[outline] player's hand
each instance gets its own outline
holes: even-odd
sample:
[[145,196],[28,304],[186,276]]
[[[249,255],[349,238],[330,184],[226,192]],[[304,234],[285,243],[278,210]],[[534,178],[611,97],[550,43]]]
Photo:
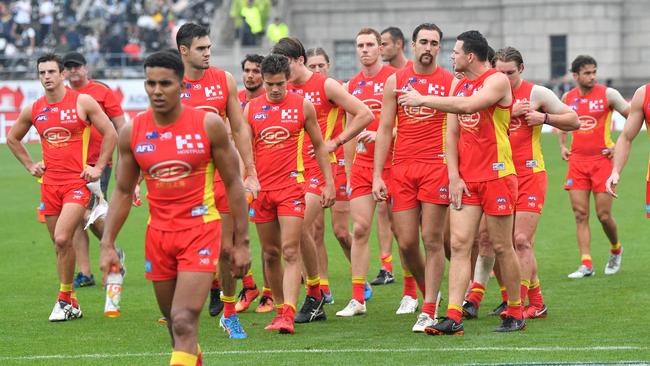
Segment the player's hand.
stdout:
[[92,182],[97,180],[101,177],[102,171],[102,170],[96,167],[91,166],[87,165],[83,172],[79,176],[84,179],[88,182]]
[[236,235],[235,240],[241,242],[233,245],[230,255],[231,263],[231,272],[233,277],[239,279],[244,277],[250,268],[251,260],[251,254],[250,252],[248,235],[244,238],[240,235]]
[[376,139],[377,132],[375,131],[370,131],[364,130],[357,136],[357,140],[361,142],[368,143],[374,143]]
[[615,146],[612,147],[607,149],[607,158],[609,159],[613,159],[615,150]]
[[453,178],[455,179],[450,179],[449,183],[449,187],[450,199],[451,207],[459,211],[462,207],[462,195],[464,194],[468,196],[471,196],[465,183],[463,179],[459,178]]
[[616,192],[616,187],[619,181],[620,177],[618,173],[614,172],[612,172],[606,182],[606,191],[615,198],[619,197],[618,196]]
[[321,195],[321,204],[323,208],[328,208],[332,206],[336,201],[336,191],[335,186],[333,182],[330,182],[325,184],[323,191]]
[[33,176],[38,178],[42,177],[46,169],[43,161],[39,161],[39,162],[34,163],[30,166],[28,168],[29,173]]
[[244,187],[246,192],[250,192],[252,195],[253,200],[257,198],[261,188],[258,178],[256,175],[250,175],[245,178],[244,183]]
[[525,114],[525,119],[529,127],[537,126],[538,125],[542,125],[544,122],[545,116],[544,114],[537,111],[530,111]]
[[564,146],[561,146],[560,148],[561,152],[561,156],[563,160],[568,161],[571,153],[570,152],[568,148]]
[[325,140],[324,145],[327,152],[327,153],[331,153],[336,151],[338,149],[339,145],[336,140],[332,140],[330,139],[326,141]]
[[395,89],[394,91],[398,96],[398,104],[404,106],[410,106],[415,107],[423,105],[422,95],[409,83],[404,91],[404,89]]
[[382,178],[374,178],[373,181],[372,191],[373,197],[377,202],[382,202],[387,200],[388,196],[388,192],[387,187],[385,183]]
[[134,189],[132,202],[133,206],[138,207],[142,205],[141,196],[141,188],[139,184],[136,184],[135,188]]
[[531,111],[530,108],[530,102],[526,100],[527,101],[519,101],[514,104],[512,108],[512,117],[518,117],[523,115],[526,114]]
[[316,157],[316,153],[313,145],[310,144],[307,151],[308,155],[312,158],[314,158]]
[[102,282],[105,286],[107,276],[111,268],[114,266],[121,268],[121,265],[114,243],[107,243],[102,241],[100,245],[100,268],[102,272]]

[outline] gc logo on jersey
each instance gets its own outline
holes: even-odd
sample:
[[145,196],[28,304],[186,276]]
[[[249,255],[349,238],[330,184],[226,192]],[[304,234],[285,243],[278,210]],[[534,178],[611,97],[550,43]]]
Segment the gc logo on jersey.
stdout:
[[260,139],[267,143],[272,145],[280,143],[286,140],[290,137],[290,132],[286,128],[279,126],[271,126],[264,129],[260,132]]
[[150,168],[148,172],[151,177],[156,180],[163,182],[173,182],[178,181],[188,176],[192,172],[192,167],[187,163],[183,161],[179,160],[169,160],[154,165]]
[[458,116],[459,122],[461,126],[466,128],[470,128],[470,129],[475,127],[479,124],[480,120],[480,113],[476,112],[477,113],[469,114],[459,114]]
[[598,123],[596,119],[594,117],[590,116],[582,115],[584,116],[579,116],[580,128],[581,131],[587,131],[592,129],[595,128]]
[[45,130],[42,135],[45,140],[50,143],[55,144],[63,143],[69,140],[72,135],[70,131],[63,127],[55,126],[57,127],[52,127]]

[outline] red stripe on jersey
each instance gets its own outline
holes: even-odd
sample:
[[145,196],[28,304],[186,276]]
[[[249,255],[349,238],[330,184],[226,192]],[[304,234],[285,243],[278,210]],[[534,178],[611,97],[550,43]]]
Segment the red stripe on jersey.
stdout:
[[275,190],[303,182],[302,149],[305,121],[303,104],[304,100],[302,96],[288,92],[286,98],[281,103],[273,103],[268,101],[265,94],[253,99],[249,103],[247,119],[252,130],[253,146],[256,168],[262,191]]
[[[393,165],[405,162],[445,163],[445,153],[446,113],[423,106],[419,107],[398,106],[397,113],[398,120],[393,157]],[[428,75],[417,75],[412,67],[401,69],[396,72],[396,89],[406,89],[409,84],[421,94],[426,95],[448,96],[451,92],[451,87],[454,77],[449,71],[437,66],[435,71]]]
[[[373,112],[375,119],[367,126],[365,130],[370,131],[377,131],[379,124],[379,119],[383,100],[384,86],[387,78],[391,75],[395,73],[396,69],[388,65],[383,65],[380,71],[374,77],[366,78],[361,71],[348,82],[348,92],[360,100]],[[375,143],[370,141],[369,143],[358,141],[354,163],[359,165],[372,168],[374,159]],[[390,167],[390,161],[392,154],[392,142],[386,157],[386,167]]]
[[228,85],[225,71],[212,66],[205,70],[204,76],[200,79],[196,80],[191,80],[186,77],[183,78],[184,90],[181,96],[181,102],[185,105],[219,114],[222,118],[226,118],[226,112],[229,93]]
[[[458,142],[459,170],[462,179],[468,182],[482,182],[497,179],[508,175],[515,174],[515,171],[510,144],[508,137],[508,130],[512,105],[505,107],[494,104],[488,108],[472,114],[458,114],[460,129],[460,138]],[[468,97],[481,88],[486,78],[498,71],[490,68],[475,80],[471,81],[465,78],[459,81],[453,95]]]
[[79,174],[86,168],[88,147],[90,136],[90,124],[78,117],[77,108],[79,93],[70,89],[66,88],[64,98],[59,102],[50,104],[44,96],[35,101],[32,106],[32,123],[38,132],[41,139],[44,163],[46,168],[43,178],[43,183],[51,185],[62,185],[78,183],[83,181]]
[[[518,117],[511,117],[509,132],[509,136],[513,159],[517,175],[520,176],[531,174],[538,172],[545,171],[544,161],[541,149],[540,135],[542,129],[542,125],[528,127],[524,114]],[[530,101],[534,84],[523,79],[517,90],[513,90],[515,102]]]
[[[100,83],[97,83],[91,80],[84,86],[76,90],[78,93],[90,95],[100,106],[106,115],[111,118],[124,115],[124,112],[117,98],[112,90],[106,86]],[[88,150],[88,156],[87,163],[91,165],[96,164],[100,154],[103,137],[93,124],[91,128],[91,133],[90,142]]]
[[215,206],[213,185],[214,167],[212,159],[210,143],[204,127],[205,112],[189,107],[184,107],[178,119],[169,126],[160,126],[155,123],[152,111],[148,110],[134,119],[133,125],[131,146],[135,159],[143,172],[147,187],[150,212],[150,225],[154,228],[166,231],[177,231],[219,219],[219,215]]
[[[315,108],[320,129],[324,140],[329,139],[332,135],[338,114],[338,111],[334,110],[336,106],[328,100],[325,90],[325,84],[327,77],[317,73],[312,73],[312,76],[304,84],[298,85],[291,83],[288,84],[288,90],[293,93],[296,93],[302,96],[313,104]],[[317,168],[318,166],[316,159],[311,157],[309,152],[312,148],[312,143],[308,136],[305,136],[303,148],[303,154],[304,166],[307,168]],[[336,162],[334,154],[330,157],[332,163]]]
[[571,159],[576,160],[593,160],[602,158],[614,144],[611,138],[611,120],[613,111],[610,107],[606,95],[607,86],[596,84],[587,95],[580,95],[580,89],[577,87],[569,91],[565,97],[565,103],[571,107],[578,115],[580,123],[580,128],[572,132],[571,155]]

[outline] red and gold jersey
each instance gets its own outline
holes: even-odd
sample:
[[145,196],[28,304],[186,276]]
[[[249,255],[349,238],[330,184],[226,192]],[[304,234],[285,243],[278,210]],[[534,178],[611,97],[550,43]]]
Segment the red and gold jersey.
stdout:
[[[460,129],[460,138],[458,142],[459,170],[461,178],[467,182],[479,182],[488,181],[504,177],[516,173],[512,157],[512,152],[508,135],[512,105],[506,107],[495,104],[488,108],[472,114],[458,114]],[[481,75],[478,79],[471,81],[465,78],[459,81],[454,91],[453,95],[468,97],[482,88],[486,78],[498,71],[490,69]]]
[[[545,171],[545,168],[540,139],[542,129],[542,125],[538,125],[531,127],[528,126],[524,115],[517,117],[511,117],[509,132],[510,143],[512,150],[512,155],[517,175],[521,176],[535,173]],[[530,101],[534,84],[523,79],[517,90],[513,90],[515,102],[521,102]]]
[[[324,140],[332,138],[337,119],[339,118],[339,112],[335,105],[327,98],[325,90],[325,84],[327,77],[317,73],[313,73],[309,80],[300,85],[289,83],[288,88],[290,92],[298,94],[302,96],[313,104],[315,108],[320,129]],[[316,159],[311,157],[309,152],[313,147],[308,136],[305,136],[305,140],[303,146],[303,157],[305,168],[317,168],[318,166]],[[336,157],[333,152],[330,156],[330,163],[336,163]]]
[[164,231],[176,231],[220,219],[219,213],[216,208],[213,186],[215,168],[212,159],[210,141],[205,131],[205,112],[185,106],[177,121],[167,126],[160,126],[155,123],[152,110],[148,110],[134,119],[131,140],[131,148],[135,158],[143,173],[147,187],[147,195],[150,211],[149,226]]
[[611,123],[613,111],[610,107],[606,95],[607,86],[596,84],[587,95],[580,95],[580,91],[578,87],[571,90],[566,94],[564,102],[572,108],[577,113],[580,123],[580,128],[572,132],[571,155],[571,159],[576,160],[596,160],[601,158],[609,153],[609,149],[613,147],[614,143],[611,138]]
[[186,105],[199,109],[216,113],[220,116],[225,119],[228,99],[229,95],[229,91],[227,79],[225,71],[212,66],[205,70],[204,76],[198,80],[191,80],[186,77],[183,78],[185,89],[181,96],[181,102]]
[[[424,106],[419,107],[397,106],[397,134],[394,142],[393,165],[408,162],[417,162],[445,164],[445,139],[447,114]],[[413,67],[401,69],[395,72],[396,80],[396,89],[406,90],[409,84],[422,95],[448,96],[451,92],[451,86],[454,79],[453,74],[438,65],[434,72],[428,75],[420,75],[415,73]]]
[[249,102],[247,119],[252,131],[254,155],[258,177],[262,190],[266,191],[280,189],[304,181],[302,173],[304,171],[302,150],[304,138],[304,125],[305,121],[303,104],[304,100],[302,96],[288,92],[286,97],[281,103],[273,103],[267,100],[266,94],[254,99]]
[[[646,132],[648,133],[648,137],[650,137],[650,83],[645,85],[645,97],[643,100],[643,117],[645,118],[645,122]],[[650,182],[650,155],[648,158],[648,172],[645,177],[646,182]]]
[[240,90],[238,93],[238,97],[242,111],[243,111],[249,101],[247,98],[246,94],[246,90]]
[[[86,85],[76,90],[78,93],[90,95],[100,106],[106,115],[110,118],[112,118],[124,115],[124,113],[118,99],[110,88],[101,83],[90,80]],[[103,137],[93,125],[91,128],[91,135],[87,162],[90,166],[96,164],[100,154]]]
[[44,163],[46,168],[43,178],[43,183],[51,185],[63,185],[84,182],[80,176],[87,163],[90,134],[90,124],[78,117],[77,108],[79,93],[66,87],[64,99],[56,103],[48,103],[46,97],[44,96],[35,101],[32,106],[32,124],[36,129],[41,139]]
[[[375,119],[365,129],[369,131],[377,131],[379,125],[379,121],[383,99],[384,87],[387,78],[391,75],[395,73],[396,69],[388,65],[383,65],[380,71],[372,77],[368,78],[364,76],[362,72],[353,77],[348,83],[348,91],[364,103],[374,113]],[[375,144],[374,142],[367,143],[359,141],[357,145],[354,163],[363,166],[373,168]],[[385,168],[390,167],[390,161],[392,154],[392,145],[387,153]]]

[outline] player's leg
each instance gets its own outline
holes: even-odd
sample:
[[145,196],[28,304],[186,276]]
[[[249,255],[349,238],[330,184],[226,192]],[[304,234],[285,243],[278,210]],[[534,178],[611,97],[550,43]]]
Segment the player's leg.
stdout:
[[75,230],[73,238],[73,243],[78,271],[74,279],[74,288],[83,287],[95,286],[95,280],[91,268],[89,254],[89,237],[87,231],[84,230],[82,222],[81,221]]
[[314,220],[312,226],[312,235],[317,253],[320,282],[321,289],[325,295],[329,294],[328,271],[328,254],[324,236],[325,236],[325,229],[324,231],[325,223],[325,210],[321,210],[318,215]]
[[375,206],[375,202],[371,195],[366,194],[362,196],[352,198],[350,202],[350,208],[353,224],[353,236],[351,252],[352,272],[352,298],[345,308],[335,314],[338,316],[347,317],[357,315],[365,314],[366,310],[365,302],[364,289],[369,266],[369,246],[368,244]]
[[337,200],[330,210],[332,228],[335,236],[340,245],[344,255],[350,262],[351,256],[352,237],[349,229],[350,207],[349,201]]
[[[301,274],[301,256],[300,252],[301,238],[304,234],[303,222],[303,218],[298,216],[284,216],[279,213],[278,219],[280,227],[282,248],[282,257],[284,261],[284,270],[283,285],[282,289],[284,296],[282,320],[278,326],[279,333],[294,333],[294,319],[297,323],[296,307],[298,300],[300,290]],[[320,312],[305,314],[312,318],[306,320],[309,322],[315,320],[324,320],[326,315],[322,311],[322,300],[320,306]],[[314,299],[309,295],[303,307]],[[310,304],[312,308],[318,310],[315,304]]]
[[[318,253],[314,242],[313,233],[313,223],[316,218],[323,210],[320,201],[320,196],[308,191],[305,195],[305,205],[304,220],[302,228],[301,242],[299,246],[303,265],[306,272],[307,295],[304,303],[296,317],[296,322],[299,323],[309,322],[315,320],[322,320],[327,319],[323,310],[324,299],[320,287],[320,278],[318,264]],[[318,313],[318,317],[313,315]]]
[[[475,239],[475,243],[478,248],[477,257],[475,261],[473,279],[463,305],[463,317],[470,319],[478,317],[478,312],[488,284],[490,273],[492,272],[495,262],[495,256],[491,242],[488,233],[485,215],[482,216],[479,228],[478,233]],[[505,310],[505,287],[503,291],[504,296],[503,307]]]
[[394,282],[392,249],[393,233],[391,226],[391,220],[389,216],[389,210],[387,202],[381,202],[377,204],[377,221],[376,231],[379,244],[379,257],[381,264],[381,268],[376,278],[371,281],[371,285],[380,285],[392,283]]
[[[419,289],[424,295],[425,281],[425,267],[419,243],[420,239],[420,222],[421,208],[417,207],[400,211],[393,211],[392,215],[397,242],[400,249],[400,254],[404,256],[404,262],[408,264],[408,268]],[[416,299],[403,299],[397,312],[399,314],[414,313],[417,309],[418,305]]]
[[282,308],[284,304],[284,296],[283,285],[284,271],[282,267],[282,244],[280,230],[280,225],[277,219],[270,222],[260,223],[256,223],[257,232],[262,248],[265,272],[268,283],[273,295],[273,301],[277,309],[275,317],[270,325],[265,329],[270,330],[274,330],[273,325],[282,317]]
[[618,272],[620,268],[623,250],[618,238],[617,225],[612,214],[612,210],[613,198],[607,192],[594,192],[595,207],[597,216],[610,243],[610,256],[605,269],[605,274],[614,274]]
[[460,210],[450,209],[451,256],[449,270],[449,298],[448,303],[447,318],[435,325],[425,329],[427,334],[436,335],[459,335],[464,333],[464,329],[462,323],[462,304],[467,285],[470,279],[471,251],[482,213],[482,206],[474,205],[464,205]]
[[413,328],[413,331],[420,332],[424,332],[425,328],[433,325],[437,314],[437,300],[441,282],[445,266],[445,259],[443,239],[444,223],[447,210],[447,206],[438,204],[426,203],[422,202],[421,224],[422,230],[422,240],[425,250],[425,282],[426,288],[422,312]]
[[268,278],[266,268],[266,264],[264,258],[264,254],[262,251],[261,256],[262,269],[263,279],[263,286],[262,293],[260,298],[259,303],[254,312],[261,313],[270,312],[275,309],[273,301],[273,294],[271,289],[270,282]]
[[593,270],[592,261],[590,250],[590,243],[589,212],[589,204],[590,190],[575,189],[569,191],[569,195],[576,224],[576,234],[579,250],[581,257],[581,266],[574,272],[569,275],[569,278],[581,278],[590,276],[594,274]]
[[209,272],[193,272],[179,271],[174,292],[170,313],[171,330],[173,338],[173,351],[170,364],[185,364],[192,365],[196,364],[199,352],[198,341],[198,330],[200,314],[207,297],[213,277],[213,273]]
[[535,259],[533,244],[533,239],[539,220],[540,214],[535,212],[519,211],[516,213],[514,227],[514,239],[515,251],[519,261],[521,276],[521,284],[520,288],[522,305],[524,304],[534,275]]
[[176,278],[171,280],[157,281],[152,281],[154,292],[160,311],[163,316],[167,320],[166,324],[170,335],[172,348],[174,347],[174,339],[171,326],[171,313],[172,301],[174,296],[174,292],[176,285]]

